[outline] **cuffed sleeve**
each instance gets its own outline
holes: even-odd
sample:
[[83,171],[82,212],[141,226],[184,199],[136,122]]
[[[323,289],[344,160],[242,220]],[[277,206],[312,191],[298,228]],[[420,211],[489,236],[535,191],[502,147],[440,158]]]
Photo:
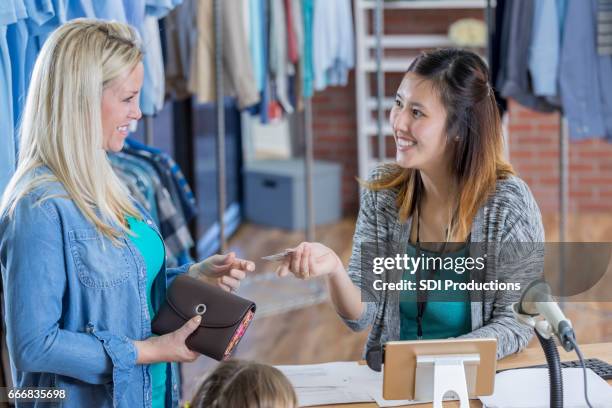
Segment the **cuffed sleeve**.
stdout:
[[167,287],[169,287],[177,276],[188,272],[189,268],[194,264],[194,262],[191,262],[184,264],[179,267],[171,268],[167,268],[166,271],[166,277]]
[[135,366],[137,359],[137,351],[133,341],[125,336],[119,336],[107,331],[97,331],[93,324],[89,323],[88,328],[96,339],[100,341],[106,353],[110,358],[112,363],[113,398],[115,407],[123,396],[127,388],[130,384],[130,374]]
[[376,304],[372,302],[364,302],[364,309],[360,318],[354,320],[342,318],[344,322],[351,330],[356,331],[361,331],[370,326],[374,320],[376,313]]

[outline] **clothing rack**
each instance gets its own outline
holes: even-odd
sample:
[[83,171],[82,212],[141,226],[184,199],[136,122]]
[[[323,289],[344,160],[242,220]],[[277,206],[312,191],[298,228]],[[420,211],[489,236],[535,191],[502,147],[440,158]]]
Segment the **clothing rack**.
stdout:
[[[567,122],[561,111],[559,122],[559,161],[558,165],[559,171],[559,218],[558,222],[559,234],[558,242],[565,242],[568,237],[568,230],[567,221],[569,214],[568,206],[569,200],[569,132]],[[492,0],[487,0],[486,9],[486,19],[487,29],[489,33],[494,29],[493,24],[494,20],[492,12]],[[561,269],[565,268],[563,262],[561,262]]]
[[[227,239],[225,235],[224,220],[226,200],[225,120],[224,109],[223,66],[222,54],[223,40],[221,23],[222,19],[222,0],[214,0],[214,11],[213,17],[215,45],[216,93],[217,135],[217,153],[218,175],[217,179],[219,236],[220,252],[225,252],[227,248]],[[312,123],[312,110],[311,97],[305,98],[304,123],[305,151],[304,167],[305,171],[306,214],[306,241],[314,241],[315,237],[314,216],[313,182],[312,171],[314,161]]]
[[[559,120],[559,160],[558,164],[559,172],[559,197],[558,242],[563,243],[568,239],[568,221],[569,211],[568,207],[569,199],[569,132],[567,120],[560,111]],[[559,260],[560,275],[559,284],[559,293],[564,293],[564,279],[566,268],[565,256],[562,253]],[[494,28],[493,25],[494,20],[492,10],[491,0],[487,0],[486,9],[486,21],[488,33]],[[564,299],[561,295],[559,299],[559,306],[563,309],[564,303]]]

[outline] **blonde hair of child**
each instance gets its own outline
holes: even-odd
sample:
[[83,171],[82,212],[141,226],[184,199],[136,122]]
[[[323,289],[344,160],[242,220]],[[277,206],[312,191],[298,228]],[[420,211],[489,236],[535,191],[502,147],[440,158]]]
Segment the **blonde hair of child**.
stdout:
[[206,378],[197,391],[190,408],[297,408],[298,406],[296,394],[291,384],[282,372],[272,366],[255,362],[240,360],[229,360],[222,363]]

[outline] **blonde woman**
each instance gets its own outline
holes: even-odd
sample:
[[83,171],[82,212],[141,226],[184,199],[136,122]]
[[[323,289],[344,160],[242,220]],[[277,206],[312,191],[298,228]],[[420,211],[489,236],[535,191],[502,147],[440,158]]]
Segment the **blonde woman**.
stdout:
[[220,363],[214,371],[206,378],[197,391],[189,408],[224,408],[228,407],[245,408],[298,408],[297,398],[293,387],[285,375],[275,367],[255,362],[240,360],[229,360]]
[[105,152],[119,152],[128,133],[128,123],[141,117],[138,102],[143,79],[142,51],[135,31],[127,25],[96,20],[78,19],[61,26],[47,39],[35,64],[20,130],[20,150],[18,167],[3,195],[0,207],[0,259],[5,296],[7,339],[14,383],[18,387],[53,387],[61,392],[62,407],[158,407],[178,405],[177,365],[168,363],[193,361],[198,355],[186,347],[185,340],[200,322],[194,318],[172,334],[152,336],[151,321],[165,297],[166,288],[178,274],[189,273],[229,290],[236,287],[254,265],[231,254],[212,257],[200,263],[166,269],[163,241],[149,214],[131,198],[113,172]]

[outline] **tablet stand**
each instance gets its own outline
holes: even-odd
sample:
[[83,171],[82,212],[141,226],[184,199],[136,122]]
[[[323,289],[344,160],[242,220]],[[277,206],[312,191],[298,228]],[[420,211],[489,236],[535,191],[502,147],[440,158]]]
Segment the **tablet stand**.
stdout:
[[476,379],[477,369],[480,362],[480,358],[478,354],[469,354],[465,355],[429,355],[417,356],[417,361],[415,387],[415,399],[421,401],[433,400],[433,408],[443,408],[442,402],[444,395],[449,391],[453,392],[457,395],[460,402],[460,408],[469,408],[469,394],[474,392],[476,384]]

